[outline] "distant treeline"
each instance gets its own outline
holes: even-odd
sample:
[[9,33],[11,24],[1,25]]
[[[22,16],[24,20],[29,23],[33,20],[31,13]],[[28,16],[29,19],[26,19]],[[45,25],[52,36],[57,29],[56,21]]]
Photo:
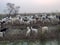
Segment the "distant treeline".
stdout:
[[[56,15],[60,16],[60,13],[19,13],[21,14],[16,14],[19,15],[24,16],[28,16],[31,15],[29,16],[34,15],[45,15],[43,14],[50,15]],[[0,19],[8,16],[14,16],[12,17],[16,16],[16,15],[10,14],[11,15],[7,14],[0,14]]]
[[[60,12],[54,12],[50,13],[20,13],[15,15],[37,15],[35,14],[40,15],[46,14],[49,15],[60,15]],[[1,15],[10,15],[8,14],[0,14]]]

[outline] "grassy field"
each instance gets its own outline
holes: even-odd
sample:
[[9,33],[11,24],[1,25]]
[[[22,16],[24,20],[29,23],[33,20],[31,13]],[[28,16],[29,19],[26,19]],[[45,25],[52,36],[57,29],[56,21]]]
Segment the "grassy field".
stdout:
[[[40,39],[39,39],[37,41],[35,40],[34,41],[29,41],[29,39],[26,40],[24,40],[23,39],[22,40],[20,39],[22,37],[24,38],[26,33],[26,30],[24,29],[22,30],[20,29],[20,26],[18,27],[18,26],[14,27],[15,29],[11,29],[9,31],[7,31],[7,33],[8,35],[7,36],[9,36],[9,37],[6,38],[5,36],[6,40],[4,40],[4,38],[3,38],[3,41],[0,41],[0,45],[60,45],[60,40],[59,39],[60,39],[59,37],[57,37],[57,35],[59,36],[58,34],[60,34],[60,25],[58,26],[55,25],[55,27],[53,25],[52,28],[48,29],[51,30],[52,29],[53,31],[50,32],[50,33],[44,33],[44,34],[42,34],[42,37],[43,37],[43,42],[41,41],[41,37],[39,37],[39,35],[37,37],[39,37]],[[0,19],[2,19],[3,17],[6,17],[1,15],[1,14]],[[57,40],[54,39],[53,41],[53,38],[55,38],[56,36]],[[9,40],[15,40],[15,41],[9,41]],[[44,39],[48,39],[44,41]],[[50,40],[51,37],[52,37],[52,39]],[[49,38],[46,37],[49,36]],[[17,28],[19,28],[18,30]],[[55,29],[56,31],[54,31]],[[39,33],[41,35],[41,33]],[[53,37],[55,35],[55,37]],[[13,28],[11,25],[12,28]],[[26,25],[24,27],[26,26]],[[23,34],[23,33],[25,33]],[[58,33],[56,34],[56,33]],[[53,35],[53,34],[55,34]],[[24,35],[22,36],[22,35]],[[10,37],[10,36],[12,36]],[[21,36],[19,37],[19,36]],[[0,38],[2,40],[2,39]],[[20,40],[18,41],[18,40]],[[54,27],[54,28],[53,27]],[[40,29],[39,29],[40,30]],[[34,36],[33,37],[34,37]],[[59,39],[58,38],[59,38]],[[33,39],[32,40],[33,40]],[[59,41],[58,41],[59,40]]]
[[[52,41],[43,41],[43,42],[37,40],[37,41],[29,41],[28,39],[26,42],[25,40],[19,40],[19,41],[15,41],[15,42],[9,42],[9,41],[6,42],[6,41],[5,42],[3,41],[3,42],[0,42],[0,45],[60,45],[60,43],[58,44],[58,41],[57,40],[52,40]],[[60,41],[59,41],[60,42]]]

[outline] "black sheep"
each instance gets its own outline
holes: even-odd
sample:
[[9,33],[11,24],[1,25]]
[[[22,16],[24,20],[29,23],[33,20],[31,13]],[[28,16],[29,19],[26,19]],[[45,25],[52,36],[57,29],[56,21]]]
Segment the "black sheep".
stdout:
[[7,30],[9,28],[4,28],[0,30],[2,32]]

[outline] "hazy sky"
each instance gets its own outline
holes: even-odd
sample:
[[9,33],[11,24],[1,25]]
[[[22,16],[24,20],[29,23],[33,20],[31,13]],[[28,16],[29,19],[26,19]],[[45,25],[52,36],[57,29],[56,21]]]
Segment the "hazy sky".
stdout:
[[21,8],[20,9],[20,13],[33,13],[46,12],[51,12],[60,11],[60,0],[0,0],[0,13],[5,11],[4,10],[6,7],[6,5],[9,1],[9,3],[13,3],[17,5],[15,6],[20,6]]

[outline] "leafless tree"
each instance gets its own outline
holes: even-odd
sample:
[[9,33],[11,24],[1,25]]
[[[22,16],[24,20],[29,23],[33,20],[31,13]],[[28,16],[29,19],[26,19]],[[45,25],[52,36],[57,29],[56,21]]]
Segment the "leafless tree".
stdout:
[[15,4],[11,3],[7,3],[7,8],[9,17],[11,15],[17,15],[19,11],[20,6],[15,6]]

